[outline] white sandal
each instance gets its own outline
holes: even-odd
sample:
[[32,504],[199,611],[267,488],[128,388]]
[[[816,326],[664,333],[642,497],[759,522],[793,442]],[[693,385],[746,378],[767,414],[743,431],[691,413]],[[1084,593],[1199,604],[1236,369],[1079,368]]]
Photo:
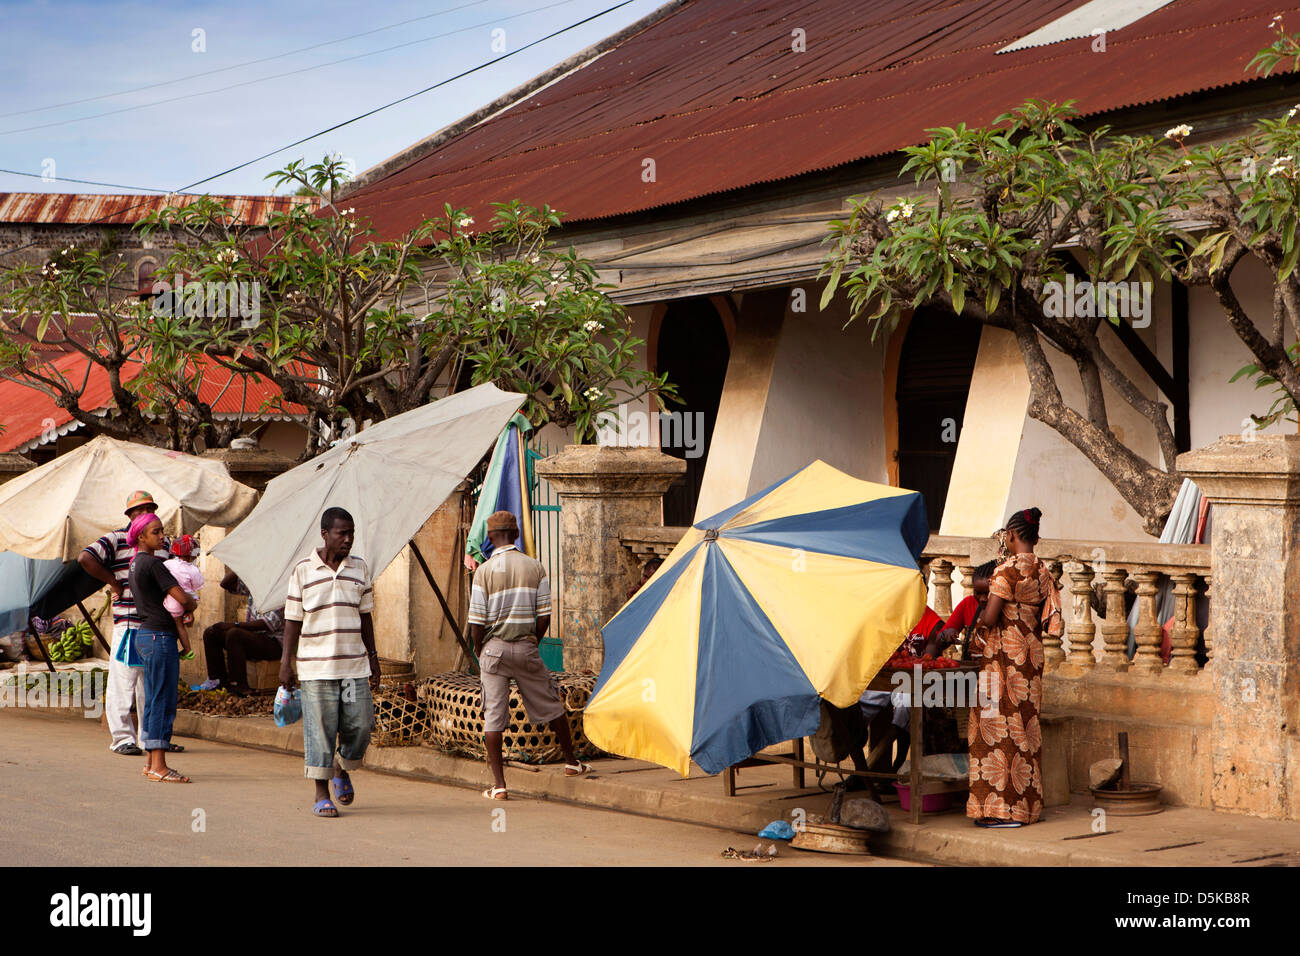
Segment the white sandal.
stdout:
[[567,764],[564,766],[565,776],[571,777],[584,775],[592,770],[591,765],[581,762],[574,764]]
[[506,788],[502,787],[491,787],[482,792],[483,797],[492,800],[504,800],[508,799],[508,794]]

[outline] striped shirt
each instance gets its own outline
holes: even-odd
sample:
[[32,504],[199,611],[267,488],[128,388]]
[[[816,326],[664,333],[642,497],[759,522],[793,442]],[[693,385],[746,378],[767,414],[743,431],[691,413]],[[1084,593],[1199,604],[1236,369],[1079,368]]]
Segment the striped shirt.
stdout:
[[[112,601],[112,613],[115,629],[122,626],[133,629],[140,626],[140,617],[129,587],[129,573],[131,561],[136,550],[127,544],[127,529],[121,529],[102,536],[83,550],[94,558],[111,574],[122,589],[122,596]],[[171,555],[160,550],[156,555],[165,559]]]
[[477,569],[473,576],[468,623],[486,626],[485,641],[497,638],[509,642],[524,640],[538,641],[537,618],[551,614],[551,602],[549,584],[544,567],[539,561],[522,553],[513,544],[495,549],[490,558]]
[[284,615],[285,619],[303,623],[297,650],[298,676],[299,680],[331,680],[369,677],[370,669],[367,652],[361,638],[361,615],[373,611],[373,595],[369,569],[363,559],[350,555],[341,561],[336,572],[325,563],[317,550],[295,566],[290,576]]

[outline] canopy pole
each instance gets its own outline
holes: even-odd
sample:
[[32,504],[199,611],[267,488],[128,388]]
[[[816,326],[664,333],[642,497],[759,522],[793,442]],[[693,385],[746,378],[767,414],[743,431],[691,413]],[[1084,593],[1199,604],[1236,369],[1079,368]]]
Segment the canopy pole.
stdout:
[[111,657],[112,653],[112,649],[108,643],[103,637],[95,622],[85,608],[83,602],[79,600],[76,605],[84,620],[89,624],[97,639],[104,649]]
[[462,649],[466,655],[472,673],[478,672],[474,656],[455,617],[452,613],[445,598],[415,541],[411,539],[409,543],[410,547],[426,578],[433,590],[440,604],[444,614],[444,618],[450,625]]

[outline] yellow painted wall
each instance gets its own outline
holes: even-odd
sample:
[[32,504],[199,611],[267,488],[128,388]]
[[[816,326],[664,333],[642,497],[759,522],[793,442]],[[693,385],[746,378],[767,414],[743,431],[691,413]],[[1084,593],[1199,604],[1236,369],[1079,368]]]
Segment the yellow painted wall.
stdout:
[[1019,348],[1012,333],[986,327],[982,334],[940,529],[941,534],[978,536],[987,535],[1001,526],[1007,509],[1007,503],[1023,433],[1030,388]]
[[718,512],[747,496],[776,360],[784,309],[776,299],[763,293],[745,294],[740,305],[740,313],[697,509],[696,520]]

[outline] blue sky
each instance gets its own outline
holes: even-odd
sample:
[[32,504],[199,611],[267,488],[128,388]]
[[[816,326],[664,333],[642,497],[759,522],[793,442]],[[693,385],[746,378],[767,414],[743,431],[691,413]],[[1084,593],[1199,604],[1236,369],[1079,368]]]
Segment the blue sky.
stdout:
[[[511,50],[614,5],[618,0],[469,0],[357,2],[280,0],[222,2],[0,2],[0,168],[38,174],[52,170],[56,181],[0,173],[0,191],[124,192],[129,190],[64,182],[66,178],[175,190],[502,55],[493,50],[494,35]],[[263,176],[295,158],[338,152],[362,171],[468,113],[560,61],[658,8],[663,0],[635,0],[631,4],[465,78],[199,187],[214,193],[266,193],[272,188]],[[320,68],[228,89],[221,88],[311,67]],[[196,77],[266,57],[276,59]],[[303,47],[329,43],[312,50],[280,56]],[[365,31],[379,31],[332,44]]]

